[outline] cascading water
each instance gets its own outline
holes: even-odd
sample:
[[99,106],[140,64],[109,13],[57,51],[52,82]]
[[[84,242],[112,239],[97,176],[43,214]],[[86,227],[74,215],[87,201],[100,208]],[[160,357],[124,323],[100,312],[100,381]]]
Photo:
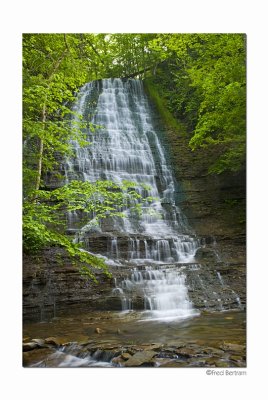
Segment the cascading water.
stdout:
[[[131,236],[129,243],[129,259],[136,260],[140,263],[142,259],[167,262],[182,261],[192,261],[198,244],[196,239],[180,232],[187,232],[184,218],[174,201],[175,185],[171,171],[167,164],[163,150],[153,126],[150,108],[142,86],[142,82],[138,80],[107,79],[84,85],[74,109],[95,124],[102,127],[94,132],[87,131],[88,139],[91,144],[87,147],[81,148],[77,142],[73,142],[76,155],[72,160],[69,159],[65,166],[67,179],[81,179],[93,182],[102,179],[121,183],[125,180],[144,185],[136,189],[145,197],[152,197],[156,199],[151,205],[145,201],[142,206],[142,215],[137,222],[137,216],[132,216],[130,210],[125,209],[125,218],[113,218],[113,231],[121,234],[125,233]],[[100,228],[102,232],[106,232],[107,223],[105,220]],[[70,228],[74,219],[73,213],[70,219]],[[82,242],[85,228],[80,236]],[[93,99],[98,96],[97,105]],[[137,247],[140,240],[141,250]],[[133,240],[136,242],[132,251]],[[89,232],[92,226],[87,226]]]
[[[93,133],[89,128],[86,132],[90,145],[82,148],[74,141],[75,158],[66,161],[65,170],[67,180],[77,179],[94,182],[98,180],[110,180],[120,184],[127,180],[138,185],[137,189],[144,199],[141,203],[142,212],[139,218],[127,208],[123,209],[124,217],[113,217],[112,221],[107,220],[97,223],[92,215],[92,221],[77,233],[76,240],[92,251],[92,246],[88,245],[90,236],[94,233],[107,237],[108,242],[106,256],[118,261],[126,260],[133,265],[158,265],[157,269],[146,269],[142,272],[134,271],[131,278],[117,288],[122,300],[123,308],[127,309],[131,308],[131,295],[124,293],[138,287],[144,296],[144,308],[167,316],[185,317],[194,313],[188,298],[185,277],[179,270],[164,270],[158,266],[162,264],[181,262],[193,262],[198,243],[197,239],[190,235],[184,217],[175,203],[175,183],[161,144],[154,128],[150,107],[140,80],[105,79],[87,84],[81,89],[74,110],[83,115],[83,119],[99,126]],[[75,227],[78,216],[71,214],[69,220],[70,229]],[[147,197],[153,198],[152,202],[145,201]]]
[[126,311],[131,309],[137,298],[143,298],[143,306],[148,320],[164,320],[169,321],[175,319],[182,319],[192,316],[199,315],[198,311],[193,309],[192,304],[189,300],[188,295],[188,291],[185,283],[186,277],[178,268],[170,267],[156,269],[151,267],[146,267],[143,270],[133,269],[129,277],[121,281],[119,286],[114,289],[120,296],[122,303],[122,309]]

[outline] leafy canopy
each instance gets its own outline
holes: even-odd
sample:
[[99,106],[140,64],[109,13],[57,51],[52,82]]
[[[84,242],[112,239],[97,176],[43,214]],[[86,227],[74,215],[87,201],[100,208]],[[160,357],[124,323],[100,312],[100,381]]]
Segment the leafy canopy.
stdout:
[[155,80],[167,101],[169,109],[176,117],[185,121],[189,129],[193,133],[189,142],[190,147],[195,150],[199,147],[213,146],[221,148],[221,156],[210,168],[210,173],[219,173],[229,170],[234,172],[244,168],[245,163],[246,121],[246,61],[245,36],[241,34],[159,34],[150,44],[150,48],[158,52],[163,64],[159,66]]

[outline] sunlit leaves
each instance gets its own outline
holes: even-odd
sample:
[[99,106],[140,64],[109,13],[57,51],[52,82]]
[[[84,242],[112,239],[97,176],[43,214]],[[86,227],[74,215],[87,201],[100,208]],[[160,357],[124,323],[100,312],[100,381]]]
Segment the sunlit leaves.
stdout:
[[222,145],[223,153],[216,164],[211,166],[210,172],[220,173],[226,170],[236,171],[244,167],[245,159],[246,119],[246,63],[245,36],[241,34],[160,34],[150,43],[150,47],[160,54],[161,59],[165,61],[158,70],[158,74],[155,78],[155,82],[163,88],[162,94],[167,100],[168,108],[177,117],[184,120],[192,134],[190,141],[190,147],[194,150],[201,147]]
[[100,268],[107,274],[107,267],[103,260],[85,251],[81,251],[81,244],[75,244],[67,237],[64,234],[66,227],[66,214],[71,211],[80,211],[84,216],[85,221],[81,221],[82,225],[86,220],[89,227],[91,219],[98,226],[98,222],[108,217],[124,217],[124,210],[128,210],[132,213],[138,216],[142,213],[142,203],[147,200],[148,204],[154,200],[153,198],[143,199],[141,195],[138,191],[138,187],[136,183],[125,181],[122,186],[110,181],[98,181],[94,183],[77,181],[73,181],[53,191],[42,190],[32,191],[24,205],[23,228],[23,235],[24,252],[33,253],[47,246],[59,246],[65,248],[69,255],[78,261],[84,272],[93,279],[95,275],[89,270],[89,266],[96,268]]

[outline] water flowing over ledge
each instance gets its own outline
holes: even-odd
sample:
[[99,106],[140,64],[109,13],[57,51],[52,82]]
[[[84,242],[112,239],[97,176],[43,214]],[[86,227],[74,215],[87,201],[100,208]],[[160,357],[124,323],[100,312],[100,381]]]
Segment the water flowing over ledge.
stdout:
[[[192,233],[185,217],[175,202],[176,192],[176,184],[157,130],[154,125],[153,113],[144,91],[142,81],[134,79],[121,80],[116,78],[92,82],[85,85],[79,93],[74,108],[88,124],[93,123],[98,127],[93,133],[89,126],[84,132],[89,145],[81,148],[76,140],[72,142],[75,156],[66,160],[64,167],[67,182],[75,179],[85,181],[109,180],[119,184],[125,181],[134,182],[142,199],[136,200],[141,206],[142,214],[133,213],[132,208],[124,207],[119,210],[125,216],[107,218],[100,222],[92,214],[89,222],[81,229],[76,229],[82,216],[75,212],[69,213],[69,229],[76,232],[76,242],[81,243],[86,250],[105,256],[110,266],[129,265],[132,269],[135,265],[139,268],[131,270],[128,277],[119,280],[113,291],[121,298],[122,310],[133,310],[133,298],[139,296],[143,298],[144,310],[149,318],[157,318],[165,320],[190,317],[198,314],[189,299],[187,285],[187,276],[181,268],[175,267],[177,263],[195,263],[195,255],[202,242]],[[167,270],[163,264],[173,264],[173,268]],[[216,296],[220,306],[221,300],[216,292],[212,296]],[[139,266],[145,266],[145,270],[141,271]],[[146,201],[149,196],[151,202]]]
[[[145,200],[142,204],[142,214],[140,218],[131,214],[131,209],[124,208],[125,218],[112,218],[112,231],[130,236],[129,259],[136,259],[143,258],[161,261],[176,261],[193,257],[198,244],[193,237],[184,234],[189,230],[185,218],[175,203],[175,184],[170,167],[167,163],[164,152],[154,127],[149,104],[143,89],[142,82],[138,80],[105,79],[101,81],[91,82],[82,88],[74,108],[86,120],[101,127],[93,133],[89,128],[86,132],[90,146],[81,148],[77,142],[73,142],[76,155],[73,159],[68,159],[65,165],[66,180],[77,179],[94,182],[101,179],[114,181],[119,184],[125,181],[129,181],[139,185],[137,189],[144,199],[148,197],[155,198],[151,205]],[[109,221],[104,221],[101,226],[96,227],[89,224],[80,233],[79,240],[83,240],[85,232],[99,229],[103,232],[109,232]],[[117,239],[115,235],[111,240],[111,255],[117,255]],[[145,237],[143,244],[144,248],[141,256],[139,246],[139,239],[133,239],[133,235],[141,235]],[[73,212],[70,216],[70,229],[74,223],[76,217]],[[146,237],[150,239],[155,239],[154,244],[150,246],[146,241]]]

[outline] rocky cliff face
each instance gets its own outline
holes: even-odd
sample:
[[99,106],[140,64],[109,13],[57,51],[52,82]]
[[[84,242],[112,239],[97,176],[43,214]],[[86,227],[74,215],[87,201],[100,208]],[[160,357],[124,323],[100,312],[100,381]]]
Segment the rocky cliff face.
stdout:
[[98,283],[94,283],[80,274],[79,268],[73,265],[70,259],[62,249],[57,248],[45,249],[39,256],[24,256],[23,267],[23,313],[24,321],[43,321],[58,316],[95,309],[102,310],[110,309],[121,310],[121,302],[117,295],[112,296],[112,289],[114,285],[113,279],[108,278],[98,271],[95,271]]
[[[54,317],[70,315],[93,311],[121,311],[122,307],[120,297],[115,289],[115,278],[118,282],[130,276],[130,266],[110,267],[113,276],[113,280],[96,271],[96,275],[99,283],[96,284],[81,275],[78,268],[72,265],[71,261],[60,248],[46,249],[38,258],[33,256],[24,258],[23,291],[23,311],[24,321],[46,321]],[[187,278],[188,294],[194,308],[210,311],[216,310],[243,309],[245,305],[245,291],[244,266],[240,263],[226,263],[218,260],[214,250],[207,245],[198,250],[196,257],[196,263],[178,265],[182,269]],[[132,292],[132,302],[134,310],[144,310],[144,299],[139,292]],[[165,269],[176,267],[175,265],[166,265],[161,267]],[[137,268],[143,269],[144,265]]]
[[[246,177],[245,170],[238,173],[226,173],[219,175],[208,174],[209,166],[217,159],[218,155],[215,149],[206,148],[192,152],[188,145],[189,137],[185,132],[172,128],[164,127],[156,108],[152,104],[155,114],[155,123],[159,132],[162,131],[161,140],[170,160],[177,184],[176,200],[180,208],[186,216],[189,224],[201,241],[204,247],[197,252],[196,261],[200,263],[199,275],[209,287],[212,282],[211,292],[221,292],[217,288],[217,282],[212,283],[214,278],[218,277],[222,286],[227,285],[228,290],[237,293],[244,306],[246,299]],[[190,288],[190,296],[195,305],[200,307],[200,301],[203,297],[204,288],[199,283],[193,283],[193,274],[188,274],[188,284]]]
[[167,153],[170,154],[170,160],[177,182],[177,201],[181,209],[186,216],[190,225],[198,236],[204,238],[208,242],[217,243],[219,252],[223,261],[229,262],[235,259],[245,263],[245,243],[246,237],[245,216],[245,200],[246,180],[245,171],[237,173],[227,173],[220,175],[208,175],[208,169],[212,159],[214,161],[217,156],[212,149],[201,149],[193,153],[188,146],[188,142],[189,138],[184,134],[167,129],[162,137]]

